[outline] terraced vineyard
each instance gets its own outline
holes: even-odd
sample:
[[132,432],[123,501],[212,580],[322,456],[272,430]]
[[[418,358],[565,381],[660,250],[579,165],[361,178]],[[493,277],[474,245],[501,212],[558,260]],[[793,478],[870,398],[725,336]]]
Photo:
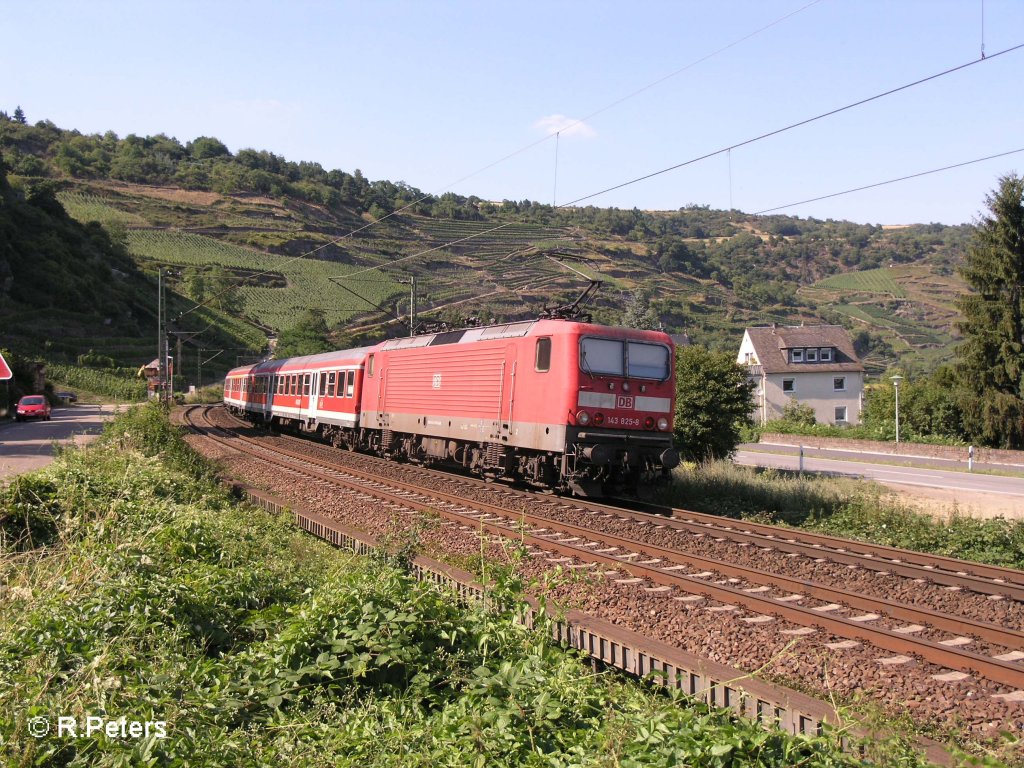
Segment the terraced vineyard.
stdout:
[[[131,230],[128,237],[130,250],[138,259],[157,265],[183,267],[202,267],[217,266],[246,280],[237,292],[242,301],[242,314],[265,326],[280,329],[290,328],[302,312],[309,307],[321,308],[329,325],[339,323],[355,314],[365,312],[368,305],[330,280],[355,271],[355,267],[315,259],[277,256],[200,235],[171,231]],[[350,288],[371,303],[379,304],[406,290],[383,274],[375,273],[370,276],[354,277],[347,283]],[[276,273],[287,282],[283,287],[264,287],[254,275],[265,272]]]
[[537,247],[557,247],[579,242],[579,238],[573,236],[566,229],[521,223],[505,223],[474,221],[440,220],[416,218],[409,221],[428,247],[451,243],[446,249],[456,254],[471,254],[482,259],[501,257],[526,248]]
[[58,194],[58,198],[70,216],[82,222],[97,221],[106,226],[113,224],[119,224],[130,227],[137,226],[145,226],[149,223],[145,218],[137,214],[126,211],[111,205],[108,199],[95,194],[70,191],[65,191]]
[[815,287],[861,293],[886,294],[899,298],[907,296],[906,292],[895,280],[890,269],[886,268],[879,268],[863,271],[851,272],[835,275],[818,282]]

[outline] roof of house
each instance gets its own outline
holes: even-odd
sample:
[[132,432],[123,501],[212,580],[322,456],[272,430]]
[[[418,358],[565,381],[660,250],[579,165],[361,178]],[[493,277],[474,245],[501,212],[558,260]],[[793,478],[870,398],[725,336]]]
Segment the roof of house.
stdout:
[[[759,363],[765,373],[835,372],[853,372],[864,371],[864,366],[857,357],[847,332],[843,327],[835,325],[813,326],[771,326],[746,328],[746,332],[752,343]],[[786,350],[797,348],[816,348],[830,347],[835,350],[832,362],[789,363]]]

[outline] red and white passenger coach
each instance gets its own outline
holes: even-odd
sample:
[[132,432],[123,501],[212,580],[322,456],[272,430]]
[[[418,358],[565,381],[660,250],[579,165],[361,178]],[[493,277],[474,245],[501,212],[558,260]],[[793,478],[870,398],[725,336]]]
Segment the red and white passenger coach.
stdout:
[[671,440],[675,390],[673,343],[665,333],[560,320],[536,320],[388,340],[372,346],[261,363],[232,370],[225,380],[224,401],[230,410],[254,420],[317,435],[335,445],[411,461],[454,463],[478,473],[594,496],[607,486],[631,488],[645,478],[665,473],[680,462]]

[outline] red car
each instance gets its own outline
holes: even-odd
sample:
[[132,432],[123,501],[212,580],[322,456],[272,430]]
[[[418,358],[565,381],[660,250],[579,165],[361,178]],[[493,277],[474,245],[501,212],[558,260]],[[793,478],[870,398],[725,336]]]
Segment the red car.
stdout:
[[33,418],[40,418],[48,421],[51,417],[51,406],[45,397],[41,395],[26,395],[21,398],[18,403],[16,409],[16,421],[21,421]]

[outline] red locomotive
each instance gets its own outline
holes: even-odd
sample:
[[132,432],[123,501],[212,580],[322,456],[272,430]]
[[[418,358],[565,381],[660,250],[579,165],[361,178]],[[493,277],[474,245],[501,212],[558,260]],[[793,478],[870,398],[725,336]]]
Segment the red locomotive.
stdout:
[[232,369],[225,381],[224,401],[229,410],[253,420],[314,434],[340,447],[422,463],[451,462],[484,476],[503,478],[585,495],[598,495],[605,486],[633,488],[643,479],[666,473],[680,462],[671,440],[675,392],[673,345],[666,333],[544,319],[386,340],[373,346],[268,362]]

